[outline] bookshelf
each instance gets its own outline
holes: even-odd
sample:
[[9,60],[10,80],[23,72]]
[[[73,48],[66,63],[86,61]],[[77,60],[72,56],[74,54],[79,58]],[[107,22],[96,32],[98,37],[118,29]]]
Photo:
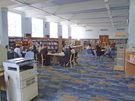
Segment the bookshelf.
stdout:
[[25,47],[29,46],[29,38],[25,37],[9,37],[9,47],[16,47],[18,44],[21,48],[21,46],[25,46]]
[[135,56],[135,52],[127,51],[126,54],[126,58],[125,67],[125,71],[126,75],[133,76],[135,76],[135,63],[133,63],[130,59],[130,55]]
[[56,50],[56,51],[61,52],[62,46],[62,40],[49,39],[45,40],[45,38],[39,38],[35,39],[32,39],[32,45],[42,44],[43,46],[43,44],[47,46],[49,51]]
[[14,37],[10,37],[9,40],[9,47],[15,47],[16,46],[15,42],[15,38]]
[[81,45],[81,42],[79,41],[75,41],[75,45],[77,46]]

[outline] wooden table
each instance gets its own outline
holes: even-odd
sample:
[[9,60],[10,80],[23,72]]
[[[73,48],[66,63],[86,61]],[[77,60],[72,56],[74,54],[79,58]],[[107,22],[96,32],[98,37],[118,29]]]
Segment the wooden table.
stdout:
[[53,57],[54,65],[54,67],[56,62],[57,64],[64,55],[65,57],[65,54],[63,53],[48,53],[47,56],[52,57]]

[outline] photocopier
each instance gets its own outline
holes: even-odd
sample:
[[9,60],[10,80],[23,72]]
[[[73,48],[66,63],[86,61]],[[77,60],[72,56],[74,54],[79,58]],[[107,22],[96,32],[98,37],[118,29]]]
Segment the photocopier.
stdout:
[[33,59],[19,58],[15,58],[17,59],[10,59],[6,61],[3,62],[4,70],[4,74],[7,90],[7,100],[10,101],[29,101],[38,95],[38,91],[37,74],[37,64],[35,60]]

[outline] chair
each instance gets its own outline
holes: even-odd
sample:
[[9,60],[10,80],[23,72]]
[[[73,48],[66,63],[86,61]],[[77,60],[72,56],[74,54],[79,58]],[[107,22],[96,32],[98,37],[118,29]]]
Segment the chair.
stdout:
[[98,50],[97,52],[96,50],[97,58],[98,56],[100,60],[100,56],[103,55],[104,55],[105,51]]
[[43,64],[45,60],[43,57],[43,54],[41,54],[41,56],[42,66],[43,68]]
[[29,51],[25,54],[25,58],[34,59],[34,52],[30,51]]
[[7,54],[7,58],[9,59],[13,59],[14,57],[14,52],[12,51],[8,51]]
[[75,59],[74,61],[78,64],[78,52],[75,52],[74,60]]
[[38,52],[35,56],[37,61],[38,61],[38,66],[42,60],[41,58],[41,54],[39,53]]
[[[72,59],[75,67],[75,61],[74,60],[75,54],[71,54],[70,57],[69,62],[66,64],[70,64],[71,69],[72,67]],[[64,69],[65,67],[65,62],[64,64]]]

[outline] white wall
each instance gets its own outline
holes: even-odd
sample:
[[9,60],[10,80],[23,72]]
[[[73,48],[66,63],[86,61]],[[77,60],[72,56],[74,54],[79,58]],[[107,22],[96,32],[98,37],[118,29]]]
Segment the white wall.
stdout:
[[[71,35],[73,39],[98,39],[99,37],[99,35],[105,35],[103,34],[108,35],[109,35],[109,39],[114,39],[115,37],[115,33],[118,32],[126,32],[127,34],[128,31],[126,27],[124,27],[125,29],[125,31],[117,31],[117,28],[107,27],[109,28],[97,28],[99,27],[95,28],[86,29],[82,27],[74,28],[73,26],[71,29]],[[100,29],[108,29],[108,31],[100,31]],[[121,28],[123,28],[122,26]],[[93,31],[90,31],[91,30]]]

